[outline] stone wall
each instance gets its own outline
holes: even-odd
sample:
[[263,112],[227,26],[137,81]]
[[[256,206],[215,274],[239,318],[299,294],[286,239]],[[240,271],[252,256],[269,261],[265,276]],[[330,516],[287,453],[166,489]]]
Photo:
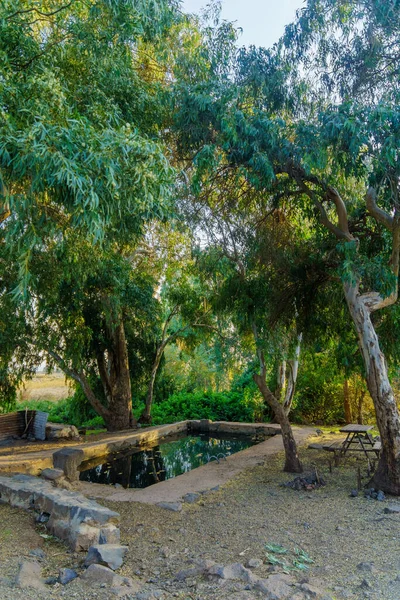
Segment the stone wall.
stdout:
[[118,544],[120,539],[119,523],[120,519],[119,514],[76,492],[54,487],[51,482],[28,475],[17,475],[11,478],[7,477],[0,477],[0,502],[9,504],[14,507],[33,510],[37,513],[38,521],[44,523],[51,534],[65,541],[75,551],[83,551],[96,544]]

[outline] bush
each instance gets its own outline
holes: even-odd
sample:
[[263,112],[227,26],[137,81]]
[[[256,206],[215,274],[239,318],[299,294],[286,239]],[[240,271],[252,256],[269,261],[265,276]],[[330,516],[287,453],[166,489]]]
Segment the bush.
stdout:
[[[165,401],[154,405],[152,410],[153,424],[161,424],[190,419],[210,419],[214,421],[222,420],[227,421],[253,422],[260,419],[262,412],[262,404],[259,399],[251,394],[247,394],[242,392],[214,392],[209,391],[191,393],[183,392],[174,394]],[[143,407],[138,406],[135,410],[135,415],[140,415]]]
[[104,428],[104,421],[91,407],[87,407],[80,397],[76,394],[72,397],[56,402],[42,400],[38,401],[31,400],[19,404],[18,409],[28,408],[28,409],[41,411],[49,413],[48,421],[56,423],[62,423],[74,425],[78,428],[84,428],[93,429]]

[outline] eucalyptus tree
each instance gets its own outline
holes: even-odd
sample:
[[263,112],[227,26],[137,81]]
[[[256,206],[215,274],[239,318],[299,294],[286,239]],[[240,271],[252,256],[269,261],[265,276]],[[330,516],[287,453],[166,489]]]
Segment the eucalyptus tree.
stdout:
[[[144,312],[152,310],[152,285],[133,272],[130,256],[149,221],[166,218],[172,207],[173,172],[169,152],[159,139],[166,122],[167,92],[169,80],[167,57],[169,34],[181,18],[173,0],[130,1],[120,0],[100,0],[65,2],[58,0],[8,0],[0,3],[0,51],[2,66],[0,90],[0,204],[2,266],[13,263],[13,277],[9,280],[4,269],[0,275],[8,293],[13,280],[14,304],[7,307],[15,317],[25,314],[27,339],[39,352],[44,351],[81,385],[90,401],[111,429],[128,427],[132,424],[131,401],[128,331],[135,320],[132,310],[141,310],[136,300],[143,294]],[[17,343],[13,353],[6,337],[2,336],[2,351],[8,356],[5,374],[15,373]],[[94,370],[103,382],[103,403],[92,391],[88,377]],[[87,300],[93,300],[89,311]]]
[[[261,219],[270,211],[271,203],[278,205],[284,201],[300,208],[307,219],[314,220],[316,240],[336,239],[344,294],[357,335],[365,366],[366,380],[374,403],[383,449],[374,479],[375,484],[387,492],[400,494],[400,423],[398,410],[372,315],[378,310],[392,306],[397,301],[400,239],[398,220],[399,170],[398,151],[400,130],[396,62],[398,47],[397,24],[400,10],[397,2],[379,2],[350,0],[337,3],[332,0],[318,2],[310,0],[295,26],[286,35],[287,55],[282,50],[283,46],[268,50],[252,48],[237,53],[234,73],[222,80],[215,70],[208,80],[190,86],[181,94],[177,122],[182,131],[193,122],[202,128],[192,128],[181,144],[186,152],[195,156],[196,171],[193,190],[199,192],[209,180],[222,196],[225,192],[228,177],[241,190],[250,188],[258,193]],[[330,68],[340,79],[341,86],[333,85],[329,74]],[[291,45],[303,69],[295,71]],[[372,91],[373,71],[380,68],[376,86]],[[349,39],[356,53],[349,53],[345,43]],[[360,64],[364,67],[362,80],[357,79]],[[236,194],[235,206],[246,208]],[[353,59],[351,69],[344,66]]]

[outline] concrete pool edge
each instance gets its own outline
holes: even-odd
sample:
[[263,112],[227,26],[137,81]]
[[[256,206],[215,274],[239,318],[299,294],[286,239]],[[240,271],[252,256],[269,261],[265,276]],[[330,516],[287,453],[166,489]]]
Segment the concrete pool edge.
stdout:
[[[162,503],[180,503],[187,494],[203,494],[213,490],[218,486],[226,484],[244,470],[255,466],[264,461],[267,457],[283,450],[283,444],[281,436],[273,436],[266,440],[230,456],[225,460],[219,463],[213,462],[204,465],[177,477],[153,485],[146,488],[117,489],[112,486],[94,483],[80,482],[80,488],[83,494],[98,499],[114,502],[138,502],[155,505]],[[308,428],[292,427],[296,441],[301,447],[309,437],[315,433],[315,429]]]
[[106,456],[113,453],[124,451],[137,446],[161,440],[175,434],[185,432],[218,432],[253,434],[262,434],[272,436],[280,433],[280,425],[265,423],[248,423],[200,420],[188,420],[171,424],[148,427],[135,430],[129,430],[105,435],[102,439],[83,443],[69,444],[63,447],[58,446],[53,449],[48,449],[41,451],[28,451],[16,454],[4,455],[0,457],[0,474],[23,473],[33,475],[39,475],[46,468],[59,467],[71,478],[77,480],[78,476],[78,468],[80,464],[93,458]]

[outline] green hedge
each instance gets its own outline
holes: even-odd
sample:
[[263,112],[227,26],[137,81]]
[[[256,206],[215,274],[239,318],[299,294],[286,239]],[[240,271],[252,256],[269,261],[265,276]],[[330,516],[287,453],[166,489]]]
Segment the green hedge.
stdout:
[[[204,419],[247,422],[262,421],[263,411],[262,403],[259,398],[245,392],[202,392],[188,393],[182,392],[171,396],[165,401],[153,405],[153,424],[163,424],[190,419]],[[66,423],[81,427],[92,429],[104,427],[103,419],[94,413],[81,399],[76,396],[58,402],[44,401],[29,401],[19,404],[19,408],[26,408],[48,412],[50,421],[58,423]],[[136,417],[140,416],[145,405],[141,404],[136,407],[134,411]]]
[[[171,395],[166,401],[154,405],[152,410],[153,424],[161,424],[190,419],[210,419],[214,421],[222,420],[227,421],[253,422],[258,421],[262,418],[262,405],[259,399],[241,392],[197,392],[191,393],[183,392]],[[138,407],[138,409],[134,411],[136,415],[140,415],[142,407]]]

